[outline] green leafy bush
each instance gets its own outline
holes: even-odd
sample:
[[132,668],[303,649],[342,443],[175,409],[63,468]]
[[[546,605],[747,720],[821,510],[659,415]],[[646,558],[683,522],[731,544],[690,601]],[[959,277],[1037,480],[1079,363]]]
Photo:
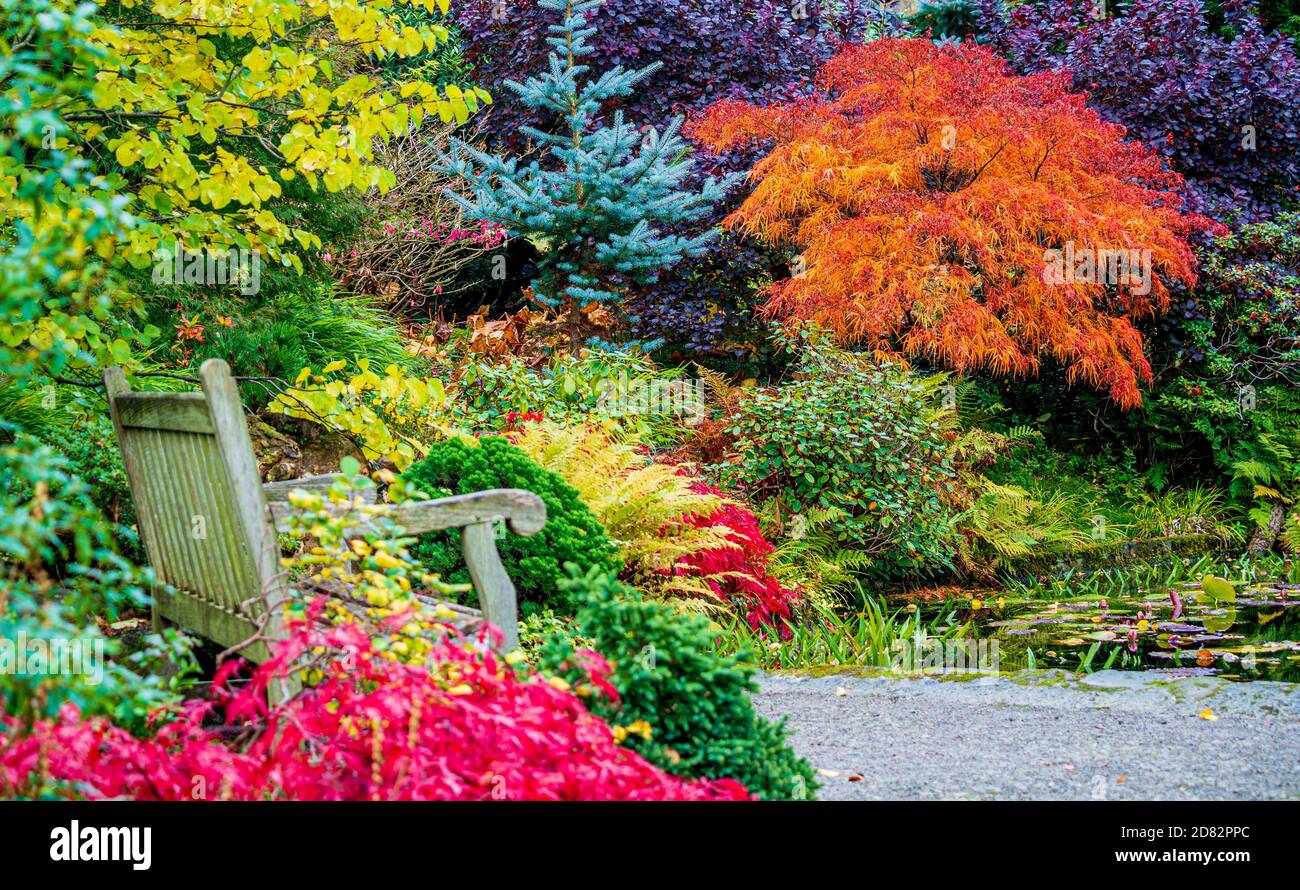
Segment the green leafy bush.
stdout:
[[[621,567],[616,546],[573,488],[557,474],[539,466],[503,437],[487,436],[475,442],[454,438],[432,446],[426,458],[411,468],[404,477],[408,484],[432,497],[500,488],[521,488],[537,494],[546,505],[547,519],[543,532],[528,538],[508,533],[498,540],[498,548],[524,607],[546,605],[561,611],[571,611],[569,598],[558,586],[566,561],[583,567],[617,572]],[[456,584],[470,580],[463,563],[458,537],[444,532],[422,536],[412,552],[429,570]]]
[[111,419],[106,414],[87,414],[57,435],[46,434],[41,438],[68,458],[72,475],[79,477],[88,487],[91,501],[114,523],[129,526],[135,524],[135,513],[124,466]]
[[[1216,240],[1202,251],[1198,288],[1184,295],[1154,343],[1155,360],[1168,369],[1160,376],[1143,433],[1151,438],[1153,452],[1173,466],[1192,464],[1181,476],[1198,482],[1217,471],[1224,481],[1237,477],[1242,462],[1270,462],[1271,442],[1286,441],[1300,425],[1300,213],[1283,213],[1266,222],[1249,225]],[[1252,499],[1252,486],[1233,485],[1233,494],[1245,503]]]
[[[164,636],[148,635],[133,653],[100,631],[97,620],[109,625],[129,610],[147,608],[152,575],[123,559],[114,542],[113,527],[91,501],[89,487],[73,474],[68,459],[28,436],[17,434],[12,443],[0,447],[0,568],[6,580],[0,587],[0,711],[28,719],[54,715],[62,704],[71,703],[87,714],[105,714],[134,731],[143,731],[149,710],[175,699],[190,666],[187,641],[169,630]],[[162,658],[184,668],[180,672],[159,670]]]
[[740,463],[713,468],[724,487],[738,484],[757,498],[779,497],[788,512],[835,508],[841,513],[833,525],[840,539],[875,555],[876,567],[887,572],[947,565],[951,551],[951,529],[939,490],[951,488],[952,478],[937,413],[929,404],[922,384],[899,366],[874,363],[862,355],[841,351],[809,335],[796,378],[777,387],[746,390],[728,431],[737,437]]
[[[583,602],[575,621],[577,634],[610,662],[619,702],[593,697],[590,710],[615,725],[627,746],[669,772],[688,777],[734,778],[763,799],[800,799],[810,797],[816,786],[813,768],[787,745],[784,723],[773,723],[757,715],[749,695],[758,689],[753,679],[755,668],[742,663],[740,655],[721,656],[713,650],[713,633],[706,618],[677,611],[666,604],[646,600],[635,590],[594,568],[583,574],[570,565],[570,576],[560,582],[562,588]],[[571,636],[552,636],[541,649],[541,668],[575,683],[582,682],[581,656]]]
[[456,403],[467,429],[503,429],[511,413],[539,412],[546,420],[578,421],[590,418],[611,418],[642,441],[655,445],[670,443],[680,435],[682,425],[703,414],[703,400],[698,390],[682,379],[682,371],[660,369],[641,352],[589,348],[580,355],[554,355],[548,363],[536,368],[518,359],[492,361],[470,354],[460,366],[459,384],[466,395]]
[[[304,367],[319,368],[337,359],[366,359],[380,369],[391,364],[410,368],[412,356],[407,352],[398,323],[370,297],[335,292],[331,282],[303,280],[298,289],[257,303],[197,292],[177,305],[154,303],[152,319],[165,330],[179,332],[172,349],[173,357],[195,368],[208,358],[225,358],[236,375],[293,380]],[[274,393],[266,387],[247,383],[240,388],[245,402],[256,408],[263,407]],[[188,340],[182,329],[187,322],[201,327]]]

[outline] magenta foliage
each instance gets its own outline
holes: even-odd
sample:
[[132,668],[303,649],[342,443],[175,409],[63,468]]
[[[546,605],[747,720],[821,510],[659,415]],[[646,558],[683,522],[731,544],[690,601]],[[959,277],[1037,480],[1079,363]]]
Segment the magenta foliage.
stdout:
[[[708,583],[715,594],[732,604],[755,630],[761,627],[779,627],[784,636],[790,633],[784,622],[792,621],[792,608],[801,598],[799,594],[786,588],[768,573],[767,562],[774,548],[762,535],[757,519],[749,510],[738,504],[729,503],[710,515],[690,519],[696,527],[724,527],[730,532],[729,536],[739,547],[701,551],[682,559],[681,564],[690,574],[721,575],[721,580],[710,579]],[[720,490],[703,483],[695,483],[691,489],[697,493],[720,495]]]
[[[0,790],[7,796],[40,793],[91,798],[360,800],[365,799],[450,800],[483,799],[746,799],[745,788],[732,780],[688,781],[669,775],[615,742],[610,727],[588,712],[578,694],[538,676],[518,672],[495,656],[460,641],[439,643],[430,666],[413,666],[377,656],[366,633],[358,625],[308,631],[302,626],[274,659],[254,669],[250,682],[231,692],[225,685],[233,670],[219,672],[215,701],[191,701],[151,739],[140,740],[102,718],[84,720],[73,706],[65,707],[57,720],[40,720],[31,732],[16,736],[17,720],[0,716],[9,743],[0,742]],[[295,661],[320,647],[343,656],[326,664],[322,681],[286,703],[267,709],[265,694],[269,681],[284,675]],[[595,652],[584,655],[590,679],[578,692],[618,697],[608,681],[609,666]],[[214,721],[238,737],[252,738],[240,744],[219,740]]]

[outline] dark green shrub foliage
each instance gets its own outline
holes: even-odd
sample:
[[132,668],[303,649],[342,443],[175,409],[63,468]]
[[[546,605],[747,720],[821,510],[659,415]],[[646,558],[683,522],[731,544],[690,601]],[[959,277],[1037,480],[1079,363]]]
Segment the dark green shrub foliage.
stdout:
[[[784,723],[771,723],[755,713],[749,694],[758,689],[753,680],[754,668],[741,663],[737,656],[722,656],[713,651],[708,621],[701,616],[679,612],[665,603],[647,601],[635,590],[594,569],[583,575],[570,565],[570,577],[560,581],[561,587],[583,602],[576,619],[576,634],[610,662],[620,703],[597,697],[590,700],[591,711],[613,724],[628,728],[642,720],[652,728],[648,739],[630,730],[625,744],[660,767],[679,776],[734,778],[762,799],[800,799],[810,797],[816,786],[812,767],[787,745]],[[551,636],[541,651],[541,668],[578,684],[584,677],[572,636]]]
[[[497,544],[522,603],[565,609],[570,599],[557,588],[565,562],[617,572],[621,567],[616,548],[579,496],[558,474],[540,467],[503,437],[486,436],[475,445],[456,438],[434,445],[425,460],[412,467],[404,477],[411,485],[435,498],[441,493],[464,494],[487,489],[514,488],[530,490],[542,498],[548,510],[545,530],[529,538],[507,533]],[[463,563],[458,536],[440,533],[423,536],[412,552],[431,571],[454,583],[466,583],[470,580]]]
[[[106,415],[87,415],[75,424],[57,434],[46,434],[40,437],[45,443],[63,454],[68,459],[70,474],[88,486],[91,502],[99,508],[112,523],[119,526],[132,526],[136,521],[134,505],[129,491],[127,478],[111,420]],[[143,554],[133,536],[130,541],[118,541],[130,547],[129,556],[143,559]]]
[[908,24],[912,33],[918,36],[928,34],[934,39],[969,39],[979,34],[980,20],[979,11],[972,0],[937,0],[937,2],[923,2],[909,19]]
[[1158,338],[1153,338],[1155,360],[1166,367],[1151,405],[1151,435],[1162,456],[1174,461],[1189,454],[1210,454],[1219,471],[1226,471],[1237,461],[1257,458],[1260,435],[1283,436],[1300,424],[1300,213],[1286,213],[1266,222],[1247,225],[1207,246],[1202,252],[1198,287],[1182,296],[1162,323]]

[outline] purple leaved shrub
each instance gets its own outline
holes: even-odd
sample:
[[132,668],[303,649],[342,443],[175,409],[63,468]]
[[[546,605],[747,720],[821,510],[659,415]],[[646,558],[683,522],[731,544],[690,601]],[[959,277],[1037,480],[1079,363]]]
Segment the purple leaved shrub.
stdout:
[[1094,0],[1048,0],[1009,7],[998,0],[982,0],[981,29],[986,39],[1022,73],[1060,68],[1071,75],[1074,89],[1089,94],[1089,102],[1106,118],[1124,125],[1131,136],[1158,149],[1187,180],[1188,208],[1229,224],[1240,224],[1271,216],[1296,201],[1300,180],[1300,66],[1294,44],[1285,33],[1267,33],[1249,5],[1231,0],[1222,4],[1223,27],[1213,28],[1206,5],[1198,0],[1132,0],[1112,18],[1094,19]]

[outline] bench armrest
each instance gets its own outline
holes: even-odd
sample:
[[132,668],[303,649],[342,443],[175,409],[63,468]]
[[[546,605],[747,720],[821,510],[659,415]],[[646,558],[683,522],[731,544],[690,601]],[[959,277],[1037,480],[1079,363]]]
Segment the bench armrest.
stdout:
[[[496,489],[438,499],[406,502],[389,506],[387,515],[409,535],[416,535],[505,519],[511,531],[522,536],[531,536],[541,531],[546,521],[546,506],[539,496],[529,491],[517,489]],[[288,502],[289,493],[296,489],[311,491],[328,488],[334,476],[322,476],[282,483],[269,483],[264,489],[276,486],[275,490],[267,492],[268,508],[274,521],[283,520],[301,512]],[[360,523],[356,528],[347,530],[350,536],[360,536],[377,531],[368,523]],[[362,503],[373,503],[373,491],[370,498]],[[314,482],[309,485],[293,484],[300,482]],[[344,513],[346,508],[331,508]]]
[[408,502],[392,506],[389,516],[409,534],[415,535],[452,528],[461,528],[480,523],[490,523],[498,519],[505,520],[513,533],[530,537],[541,531],[546,521],[546,506],[539,496],[529,491],[517,489],[495,489],[433,500]]
[[[388,516],[410,536],[460,527],[462,551],[485,618],[501,631],[503,651],[509,651],[517,647],[517,602],[516,591],[500,558],[495,539],[494,522],[502,518],[514,533],[524,536],[536,535],[546,524],[546,506],[539,496],[529,491],[517,489],[495,489],[433,500],[407,502],[390,506]],[[289,483],[272,483],[284,498],[273,500],[268,492],[268,507],[273,523],[300,512],[287,501],[289,492],[297,488],[327,488],[334,477],[311,477],[326,480],[313,486]],[[378,531],[371,523],[363,522],[347,531],[348,536],[360,536]]]

